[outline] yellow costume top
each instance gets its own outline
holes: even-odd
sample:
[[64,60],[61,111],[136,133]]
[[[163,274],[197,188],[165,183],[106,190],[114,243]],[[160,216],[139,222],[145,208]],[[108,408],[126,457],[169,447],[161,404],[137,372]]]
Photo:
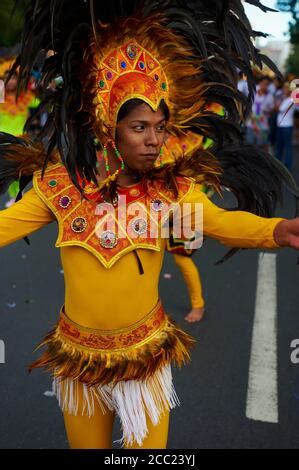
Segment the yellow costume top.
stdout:
[[[164,240],[153,241],[149,239],[141,240],[136,239],[129,241],[127,237],[121,240],[121,245],[114,248],[106,248],[102,246],[99,239],[94,238],[95,204],[91,201],[81,200],[80,194],[71,182],[64,167],[59,163],[48,169],[42,181],[40,177],[40,172],[36,172],[34,178],[34,187],[27,192],[20,201],[9,208],[0,212],[0,246],[4,246],[25,236],[54,221],[58,222],[59,235],[56,246],[60,247],[65,279],[65,307],[69,318],[80,325],[98,329],[113,329],[124,328],[143,318],[158,303],[158,281],[163,259],[165,245]],[[243,211],[227,211],[213,204],[194,181],[188,178],[178,178],[179,186],[179,202],[203,203],[203,230],[205,236],[210,236],[229,246],[248,248],[278,248],[273,236],[274,228],[281,218],[263,218]],[[157,183],[150,189],[152,199],[170,200],[169,192]],[[140,276],[135,258],[130,251],[136,247],[144,268],[144,274]],[[138,185],[126,189],[134,192],[138,191]],[[85,218],[86,228],[80,232],[83,227],[81,218]]]

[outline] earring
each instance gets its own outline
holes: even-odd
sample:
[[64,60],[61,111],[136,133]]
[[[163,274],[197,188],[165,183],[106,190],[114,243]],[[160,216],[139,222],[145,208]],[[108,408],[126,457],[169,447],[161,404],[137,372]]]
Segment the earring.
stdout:
[[117,148],[115,143],[114,140],[111,140],[111,144],[118,159],[121,163],[121,166],[120,171],[124,170],[125,168],[125,164],[123,159],[120,153]]
[[105,163],[105,167],[107,176],[111,176],[111,172],[108,157],[108,152],[107,148],[110,142],[114,152],[121,164],[120,168],[116,171],[116,175],[117,174],[125,169],[125,163],[120,153],[116,147],[114,140],[110,139],[106,141],[106,142],[103,146],[103,155]]
[[105,163],[105,167],[107,176],[111,176],[110,165],[109,166],[108,153],[107,148],[109,141],[105,143],[103,147],[103,155]]
[[110,139],[108,139],[103,146],[103,155],[105,163],[105,166],[107,177],[111,177],[111,171],[109,163],[108,155],[108,151],[107,149],[110,142],[112,144],[111,145],[117,157],[121,164],[121,167],[112,175],[114,180],[119,173],[119,172],[124,170],[125,168],[125,164],[123,159],[115,144],[114,140]]

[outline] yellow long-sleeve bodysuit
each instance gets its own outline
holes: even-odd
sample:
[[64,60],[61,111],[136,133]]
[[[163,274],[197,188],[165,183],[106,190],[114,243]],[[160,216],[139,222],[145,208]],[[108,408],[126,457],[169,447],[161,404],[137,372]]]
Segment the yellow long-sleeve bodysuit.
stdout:
[[[61,258],[65,280],[65,310],[72,321],[89,328],[104,330],[116,330],[131,326],[147,315],[155,306],[159,297],[158,284],[163,258],[165,243],[161,243],[157,249],[138,248],[138,253],[145,273],[141,276],[135,258],[131,250],[120,255],[109,270],[88,247],[77,245],[70,240],[61,244],[62,218],[44,195],[35,178],[34,187],[27,192],[20,201],[9,208],[0,212],[0,248],[26,236],[51,222],[58,220]],[[203,227],[204,235],[213,237],[226,245],[244,248],[278,248],[273,236],[274,227],[283,219],[277,218],[267,219],[240,211],[231,212],[220,208],[213,204],[201,190],[199,185],[192,183],[179,202],[203,203]],[[99,429],[110,429],[114,414],[104,416],[98,410],[93,417],[64,415],[69,440],[71,447],[109,447],[111,437]],[[149,435],[143,442],[142,447],[166,447],[168,420],[164,414],[154,433],[152,424],[148,423]],[[65,184],[57,189],[57,195],[65,195],[69,186]],[[59,179],[59,165],[57,169],[49,175],[48,181],[55,175]],[[86,210],[91,206],[87,202]],[[72,186],[70,191],[76,191]]]
[[205,304],[202,292],[202,285],[198,269],[194,262],[190,257],[177,254],[173,254],[175,262],[179,268],[183,276],[187,286],[190,298],[192,308],[202,308]]
[[[141,318],[155,306],[158,298],[158,281],[162,263],[164,251],[138,250],[144,269],[144,275],[140,276],[134,256],[130,252],[118,260],[111,269],[107,269],[87,250],[78,246],[66,246],[61,248],[61,259],[63,267],[65,280],[65,305],[69,317],[79,324],[92,328],[107,329],[116,329],[128,326]],[[278,248],[273,236],[273,232],[277,223],[284,219],[278,218],[265,219],[242,211],[231,212],[220,208],[211,202],[198,187],[183,202],[199,202],[203,204],[203,226],[205,235],[215,238],[225,245],[246,248]],[[24,195],[22,199],[11,207],[0,212],[0,247],[7,245],[31,233],[56,220],[55,216],[32,188]]]

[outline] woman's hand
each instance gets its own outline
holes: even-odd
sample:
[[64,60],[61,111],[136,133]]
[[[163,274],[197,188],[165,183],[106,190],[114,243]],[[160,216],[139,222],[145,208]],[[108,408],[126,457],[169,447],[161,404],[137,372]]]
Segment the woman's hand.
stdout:
[[274,230],[274,238],[276,243],[282,247],[285,246],[291,247],[295,249],[299,249],[299,217],[289,220],[284,220],[279,222],[276,226]]

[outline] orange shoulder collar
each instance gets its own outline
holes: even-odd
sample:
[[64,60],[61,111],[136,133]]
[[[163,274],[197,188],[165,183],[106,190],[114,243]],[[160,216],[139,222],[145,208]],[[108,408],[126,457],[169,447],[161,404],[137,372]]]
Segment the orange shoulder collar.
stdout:
[[[114,207],[104,201],[97,202],[83,198],[72,182],[64,165],[60,163],[48,167],[42,180],[40,170],[35,172],[33,180],[34,188],[40,197],[54,214],[58,222],[59,232],[55,247],[60,247],[76,245],[86,249],[97,257],[104,267],[111,268],[117,260],[129,252],[140,248],[160,251],[164,245],[157,231],[153,237],[152,227],[161,227],[161,223],[168,217],[168,212],[162,209],[173,203],[179,204],[193,188],[195,183],[191,178],[177,177],[179,196],[175,202],[172,192],[164,186],[162,181],[157,180],[147,188],[141,183],[127,187],[120,188],[118,196],[118,206]],[[120,206],[123,201],[125,206]]]

